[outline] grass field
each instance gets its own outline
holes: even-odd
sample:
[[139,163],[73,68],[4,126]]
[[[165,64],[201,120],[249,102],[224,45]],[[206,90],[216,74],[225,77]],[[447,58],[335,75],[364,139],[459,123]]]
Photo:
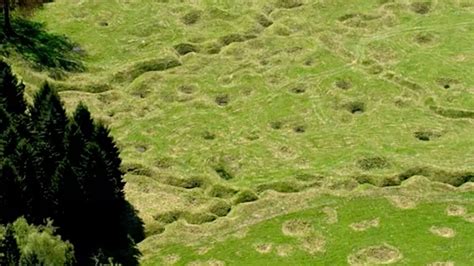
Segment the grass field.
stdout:
[[14,57],[10,59],[32,93],[46,78],[58,90],[69,108],[84,100],[98,119],[109,125],[122,150],[128,198],[138,209],[145,222],[148,237],[140,246],[143,253],[143,264],[242,265],[386,264],[425,265],[436,262],[445,262],[437,265],[468,265],[474,261],[474,186],[474,2],[469,0],[434,0],[428,1],[392,0],[297,0],[187,1],[117,0],[85,1],[57,0],[36,13],[33,19],[44,23],[51,32],[65,34],[83,47],[87,71],[65,76],[31,70],[27,63]]

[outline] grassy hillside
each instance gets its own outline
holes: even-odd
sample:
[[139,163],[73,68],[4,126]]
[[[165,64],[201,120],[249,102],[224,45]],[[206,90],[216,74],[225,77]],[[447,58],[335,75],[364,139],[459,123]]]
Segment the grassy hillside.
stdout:
[[144,264],[176,263],[180,265],[190,262],[215,265],[228,264],[354,264],[375,263],[424,264],[441,261],[465,265],[474,260],[474,239],[468,234],[473,231],[474,129],[474,2],[468,0],[424,1],[396,0],[345,0],[177,1],[127,0],[76,1],[58,0],[36,13],[34,20],[44,22],[52,32],[67,35],[83,47],[87,72],[64,76],[47,72],[33,72],[22,60],[11,58],[32,91],[46,78],[58,89],[69,108],[84,100],[96,116],[110,126],[121,148],[128,183],[127,195],[145,221],[149,237],[141,244]]

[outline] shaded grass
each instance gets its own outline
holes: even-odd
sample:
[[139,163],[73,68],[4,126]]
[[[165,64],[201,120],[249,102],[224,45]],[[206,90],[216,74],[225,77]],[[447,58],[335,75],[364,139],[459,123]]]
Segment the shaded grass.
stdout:
[[[12,27],[15,33],[14,36],[8,37],[3,34],[3,31],[0,31],[0,53],[7,55],[12,50],[20,54],[24,59],[33,63],[36,68],[57,68],[68,71],[84,71],[84,66],[81,60],[85,53],[79,45],[73,42],[64,35],[53,34],[48,32],[43,24],[16,17],[12,17]],[[0,15],[0,28],[3,28],[3,17]]]

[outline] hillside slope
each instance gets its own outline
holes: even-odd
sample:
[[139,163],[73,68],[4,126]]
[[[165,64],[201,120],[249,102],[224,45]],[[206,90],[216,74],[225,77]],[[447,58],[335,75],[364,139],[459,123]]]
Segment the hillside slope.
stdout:
[[[58,0],[37,13],[33,19],[46,23],[51,32],[67,35],[84,48],[87,71],[58,79],[47,73],[33,73],[20,61],[16,68],[32,90],[46,77],[59,90],[68,107],[84,100],[97,117],[109,125],[121,147],[128,184],[127,195],[146,222],[149,237],[141,244],[144,264],[171,263],[257,264],[266,263],[326,264],[396,262],[404,264],[426,264],[436,261],[452,261],[462,265],[473,260],[474,239],[467,234],[473,230],[474,132],[474,3],[465,0],[429,1],[390,0],[324,1],[294,0],[238,1],[156,1],[147,0],[111,1],[78,1]],[[298,232],[282,234],[285,221],[292,219]],[[350,224],[362,222],[364,230],[352,230]],[[328,223],[323,214],[332,217],[340,217]]]

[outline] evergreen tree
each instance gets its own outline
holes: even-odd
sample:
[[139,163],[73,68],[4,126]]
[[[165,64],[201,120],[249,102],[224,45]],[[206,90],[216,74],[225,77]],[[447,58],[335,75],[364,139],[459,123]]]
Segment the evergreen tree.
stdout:
[[25,86],[16,79],[15,75],[13,75],[11,68],[9,65],[2,61],[0,61],[0,103],[9,114],[13,116],[16,115],[21,115],[25,114],[26,108],[26,102],[24,99],[24,92]]
[[34,104],[30,109],[30,113],[31,117],[30,126],[32,145],[32,155],[33,159],[32,164],[35,181],[38,185],[42,194],[38,198],[34,198],[38,194],[32,195],[32,199],[36,206],[33,207],[31,215],[34,223],[41,223],[44,219],[54,216],[54,210],[57,210],[57,200],[58,184],[60,176],[56,174],[59,166],[65,155],[64,135],[67,123],[67,116],[57,93],[46,83],[39,92],[34,96]]
[[0,254],[4,254],[0,258],[0,265],[11,266],[15,266],[19,264],[20,258],[20,252],[15,235],[13,228],[11,224],[10,224],[6,227],[6,231],[3,239],[0,244]]
[[17,173],[15,168],[9,159],[3,159],[0,163],[0,208],[1,212],[0,217],[0,223],[7,223],[12,222],[23,213],[23,205],[21,196],[22,194],[21,188],[22,184]]

